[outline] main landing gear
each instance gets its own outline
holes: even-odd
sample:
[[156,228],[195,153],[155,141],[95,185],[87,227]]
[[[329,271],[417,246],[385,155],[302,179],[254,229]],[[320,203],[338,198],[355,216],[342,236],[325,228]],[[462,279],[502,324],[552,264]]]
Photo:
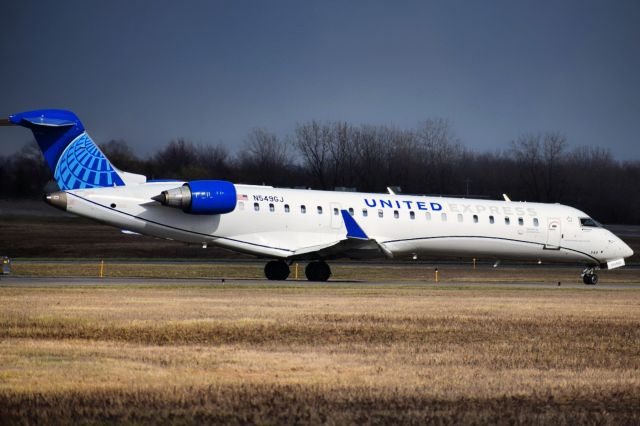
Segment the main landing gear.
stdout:
[[599,268],[596,266],[587,266],[589,267],[585,268],[582,274],[583,283],[587,285],[596,285],[598,282],[598,276],[596,272]]
[[269,261],[265,266],[264,270],[266,278],[270,280],[286,280],[290,274],[290,269],[286,262],[282,260],[273,261]]
[[331,271],[329,266],[326,262],[322,261],[315,261],[308,264],[305,269],[305,275],[309,281],[315,281],[324,282],[328,280],[331,275]]
[[[328,280],[331,275],[331,271],[329,265],[323,261],[315,261],[308,264],[305,269],[305,275],[309,281],[324,282]],[[290,269],[288,264],[282,260],[274,260],[268,262],[265,266],[264,271],[266,278],[270,280],[286,280],[290,274]]]

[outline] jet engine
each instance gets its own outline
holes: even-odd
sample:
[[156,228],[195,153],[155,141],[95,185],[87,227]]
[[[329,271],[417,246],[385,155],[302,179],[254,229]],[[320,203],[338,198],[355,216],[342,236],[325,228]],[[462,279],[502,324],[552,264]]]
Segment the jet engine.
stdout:
[[199,180],[186,183],[180,187],[164,191],[151,199],[159,202],[163,205],[181,209],[186,213],[192,214],[211,215],[222,214],[231,212],[235,209],[237,198],[235,186],[231,182],[215,180]]

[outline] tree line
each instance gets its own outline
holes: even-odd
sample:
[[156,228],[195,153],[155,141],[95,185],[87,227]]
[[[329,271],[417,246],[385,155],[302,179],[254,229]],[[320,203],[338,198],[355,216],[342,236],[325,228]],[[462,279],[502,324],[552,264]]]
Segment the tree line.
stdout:
[[[400,187],[403,193],[446,195],[469,197],[500,198],[504,192],[514,201],[556,202],[571,205],[606,223],[640,224],[640,161],[617,161],[606,148],[581,146],[571,149],[565,136],[557,132],[524,134],[505,145],[504,149],[493,152],[478,152],[470,149],[457,138],[449,121],[444,119],[429,119],[410,130],[386,126],[354,125],[344,122],[328,122],[310,121],[297,125],[293,134],[282,138],[263,128],[255,128],[247,135],[241,148],[233,155],[225,145],[196,144],[183,139],[172,140],[153,154],[143,158],[135,154],[127,142],[114,139],[99,146],[118,169],[146,175],[149,179],[172,178],[188,180],[205,179],[223,179],[238,183],[333,190],[339,188],[370,192],[385,192],[388,186]],[[51,177],[37,144],[32,141],[13,155],[0,157],[0,198],[40,196]]]

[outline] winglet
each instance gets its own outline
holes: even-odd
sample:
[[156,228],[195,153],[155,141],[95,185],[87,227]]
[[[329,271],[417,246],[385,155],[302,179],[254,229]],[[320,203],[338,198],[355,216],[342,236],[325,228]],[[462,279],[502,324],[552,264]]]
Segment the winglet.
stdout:
[[369,239],[365,232],[364,232],[347,210],[341,210],[342,217],[345,225],[347,229],[347,238],[352,238],[365,240]]

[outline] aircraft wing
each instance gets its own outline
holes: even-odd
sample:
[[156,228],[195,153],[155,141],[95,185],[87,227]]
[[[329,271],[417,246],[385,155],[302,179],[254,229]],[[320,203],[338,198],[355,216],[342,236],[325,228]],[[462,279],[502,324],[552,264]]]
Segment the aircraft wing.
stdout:
[[345,210],[341,210],[341,212],[347,232],[346,236],[343,238],[331,243],[300,248],[287,258],[292,259],[302,259],[319,257],[322,258],[329,258],[345,256],[350,257],[361,258],[392,257],[392,253],[374,239],[369,238],[351,215]]

